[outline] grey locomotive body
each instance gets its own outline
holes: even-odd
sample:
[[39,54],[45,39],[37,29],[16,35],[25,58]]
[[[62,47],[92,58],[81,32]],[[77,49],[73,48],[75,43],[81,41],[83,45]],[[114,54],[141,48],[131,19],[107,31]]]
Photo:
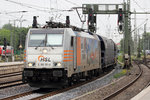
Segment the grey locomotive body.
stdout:
[[70,28],[61,28],[43,29],[39,29],[41,28],[35,29],[33,28],[29,30],[29,31],[26,38],[25,57],[25,67],[23,73],[23,81],[28,83],[30,86],[43,88],[52,87],[57,87],[63,85],[70,84],[75,81],[77,81],[82,78],[88,78],[100,74],[102,69],[116,64],[116,47],[113,41],[95,34],[91,34],[84,32],[80,32],[74,31]]

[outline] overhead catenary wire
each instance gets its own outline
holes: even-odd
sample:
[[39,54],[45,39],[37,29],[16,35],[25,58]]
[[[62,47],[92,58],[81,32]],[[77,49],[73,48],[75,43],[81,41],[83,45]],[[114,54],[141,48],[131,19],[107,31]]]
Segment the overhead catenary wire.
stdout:
[[3,11],[5,12],[0,12],[0,14],[9,14],[20,13],[24,13],[28,11],[15,11],[9,12]]
[[[12,0],[4,0],[13,3],[23,6],[34,9],[36,8],[37,9],[37,8],[50,9],[48,7],[41,7],[41,6],[37,6],[37,5],[26,4],[26,3],[17,2]],[[37,7],[37,8],[36,7]]]
[[81,6],[75,3],[70,0],[64,0],[67,2],[71,4],[77,6]]
[[143,24],[147,23],[148,19],[146,19],[146,20],[141,23],[141,24],[131,31],[131,33],[140,28]]
[[138,7],[145,12],[146,12],[145,9],[140,6],[136,0],[133,0]]
[[[59,12],[67,11],[71,11],[69,10],[64,10],[51,8],[51,12],[48,7],[42,7],[34,5],[27,4],[23,3],[21,3],[11,0],[4,0],[8,2],[9,2],[20,5],[21,6],[22,6],[32,9],[39,11],[51,13],[52,9],[54,13],[55,12],[61,11]],[[41,8],[43,9],[38,9]]]
[[[58,4],[56,3],[57,4],[57,8],[56,9],[51,7],[51,4],[49,9],[49,7],[42,7],[35,5],[28,4],[14,1],[12,0],[5,0],[5,1],[19,5],[25,7],[39,11],[43,12],[50,13],[56,12],[57,14],[56,15],[59,15],[58,12],[66,12],[70,11],[68,12],[72,11],[74,10],[62,10],[58,9]],[[67,2],[69,2],[73,4],[76,4],[72,2],[67,0]],[[50,0],[50,4],[51,2],[51,0]],[[58,16],[54,16],[56,17]],[[57,1],[56,0],[56,2],[57,2]],[[40,9],[41,8],[43,9]],[[6,14],[7,14],[7,13],[6,12]],[[60,14],[61,16],[61,13]]]

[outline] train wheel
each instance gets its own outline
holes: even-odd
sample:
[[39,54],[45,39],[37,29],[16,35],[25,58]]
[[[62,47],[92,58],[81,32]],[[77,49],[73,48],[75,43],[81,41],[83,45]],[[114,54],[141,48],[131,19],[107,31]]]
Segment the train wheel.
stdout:
[[91,79],[92,79],[92,71],[89,71],[88,78]]
[[72,77],[71,77],[69,78],[68,79],[68,85],[71,86],[72,86],[72,80],[73,82]]
[[81,82],[80,81],[80,77],[78,76],[76,80],[77,83]]
[[86,81],[90,80],[89,79],[88,76],[85,77]]
[[102,68],[102,72],[105,73],[105,68]]
[[96,77],[100,75],[100,70],[98,68],[96,71]]

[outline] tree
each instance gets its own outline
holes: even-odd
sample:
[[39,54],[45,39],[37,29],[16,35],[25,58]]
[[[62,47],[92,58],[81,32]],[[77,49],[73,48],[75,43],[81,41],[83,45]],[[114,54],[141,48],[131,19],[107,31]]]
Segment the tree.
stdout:
[[14,27],[10,24],[5,24],[2,28],[2,29],[13,30]]
[[145,36],[144,32],[142,35],[142,39],[139,41],[141,41],[141,45],[140,47],[143,51],[145,45],[145,50],[150,50],[150,32],[147,32]]
[[7,44],[10,44],[10,30],[4,29],[0,29],[0,45],[4,45],[3,42],[4,38],[6,38]]
[[[134,41],[132,39],[130,44],[131,48],[130,46],[131,54],[135,53],[134,52],[134,48],[133,50],[134,45]],[[120,51],[122,51],[123,53],[124,49],[124,39],[121,39],[120,43],[121,45]]]
[[29,28],[22,28],[14,27],[10,24],[5,24],[2,28],[1,30],[0,28],[0,45],[3,45],[4,36],[6,39],[8,44],[11,45],[10,41],[11,43],[11,40],[12,37],[10,36],[13,36],[13,40],[12,43],[13,41],[13,46],[15,50],[19,50],[20,49],[19,46],[21,44],[23,48],[22,47],[22,51],[25,47],[25,43],[26,35],[28,31]]

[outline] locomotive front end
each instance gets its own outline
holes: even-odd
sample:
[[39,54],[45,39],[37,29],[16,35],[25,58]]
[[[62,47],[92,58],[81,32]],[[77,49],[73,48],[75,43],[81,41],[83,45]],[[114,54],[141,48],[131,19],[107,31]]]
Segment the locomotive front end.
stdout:
[[[23,73],[23,81],[28,83],[30,86],[35,87],[45,88],[50,87],[56,87],[62,84],[62,83],[65,84],[67,71],[65,69],[62,63],[63,50],[63,46],[64,30],[62,29],[30,29],[27,35],[26,42],[25,67]],[[57,80],[57,84],[55,84],[56,82]],[[63,81],[65,82],[62,82]]]

